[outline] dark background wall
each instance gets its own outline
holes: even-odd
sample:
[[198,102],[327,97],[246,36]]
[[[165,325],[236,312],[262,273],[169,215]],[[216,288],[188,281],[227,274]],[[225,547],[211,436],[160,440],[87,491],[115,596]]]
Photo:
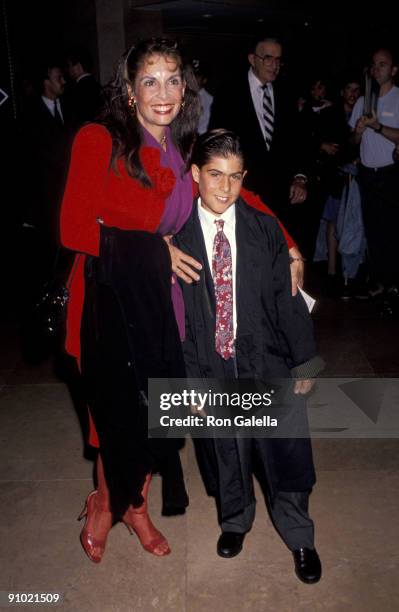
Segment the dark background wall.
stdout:
[[[7,14],[11,58],[14,66],[16,93],[21,91],[40,54],[60,55],[72,43],[85,43],[94,57],[96,77],[104,75],[99,64],[99,49],[104,42],[97,21],[98,13],[107,7],[109,17],[122,3],[126,46],[140,38],[152,35],[168,34],[177,38],[185,44],[190,55],[207,61],[213,68],[214,75],[213,83],[235,72],[238,66],[246,66],[246,46],[250,37],[255,31],[269,30],[282,32],[286,41],[287,61],[286,72],[300,86],[307,75],[318,68],[334,77],[349,69],[358,67],[364,62],[368,48],[382,40],[396,42],[396,22],[386,13],[380,17],[374,13],[372,23],[369,15],[365,16],[360,6],[343,2],[326,3],[294,2],[268,2],[256,0],[231,0],[199,2],[194,0],[184,0],[153,3],[146,0],[43,0],[39,2],[26,2],[22,0],[1,0],[3,16]],[[114,58],[120,51],[107,40],[106,57]],[[3,68],[8,69],[2,49]]]

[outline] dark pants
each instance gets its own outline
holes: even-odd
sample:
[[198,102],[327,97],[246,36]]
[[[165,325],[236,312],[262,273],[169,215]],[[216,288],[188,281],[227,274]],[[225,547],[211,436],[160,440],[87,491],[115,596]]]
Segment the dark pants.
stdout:
[[[295,550],[304,547],[314,549],[314,525],[308,513],[309,490],[305,491],[275,491],[269,507],[272,520],[281,537],[290,550]],[[264,446],[269,441],[261,438],[241,438],[237,437],[238,459],[240,463],[244,501],[245,506],[243,511],[221,520],[222,531],[244,533],[250,530],[255,517],[255,509],[256,503],[253,486],[253,471],[252,458],[255,454],[270,485],[271,478],[267,458]],[[237,368],[234,358],[223,363],[227,378],[237,378]]]
[[[270,506],[270,514],[276,529],[290,550],[295,550],[303,547],[314,548],[314,525],[308,513],[308,507],[309,491],[290,492],[276,491]],[[264,453],[257,451],[257,446],[264,444],[266,441],[262,439],[238,438],[237,442],[243,487],[245,507],[243,511],[221,521],[222,531],[242,533],[250,531],[255,515],[255,509],[256,501],[254,496],[252,471],[252,451],[256,453],[259,458],[264,457]],[[262,465],[266,475],[268,470],[267,465]]]
[[381,282],[388,287],[398,282],[397,250],[396,246],[399,224],[399,164],[393,164],[382,168],[374,169],[361,166],[359,172],[359,182],[361,190],[363,218],[368,247],[368,251],[370,263],[370,272],[373,280]]

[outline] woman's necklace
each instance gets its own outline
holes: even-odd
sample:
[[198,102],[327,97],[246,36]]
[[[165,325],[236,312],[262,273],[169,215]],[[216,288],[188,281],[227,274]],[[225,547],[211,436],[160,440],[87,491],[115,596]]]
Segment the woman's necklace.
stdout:
[[165,148],[166,144],[166,134],[164,134],[160,140],[159,142],[162,147]]

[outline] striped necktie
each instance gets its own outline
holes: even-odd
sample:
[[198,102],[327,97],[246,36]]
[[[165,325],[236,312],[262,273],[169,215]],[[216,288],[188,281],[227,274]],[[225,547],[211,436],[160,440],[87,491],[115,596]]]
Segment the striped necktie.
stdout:
[[215,351],[224,359],[228,361],[234,354],[233,301],[232,256],[230,244],[223,230],[224,220],[215,220],[217,231],[214,240],[212,262],[212,270],[214,285],[216,305]]
[[266,146],[269,151],[271,146],[273,136],[274,126],[274,116],[272,100],[270,90],[269,92],[268,84],[263,85],[263,119],[265,134],[265,138]]

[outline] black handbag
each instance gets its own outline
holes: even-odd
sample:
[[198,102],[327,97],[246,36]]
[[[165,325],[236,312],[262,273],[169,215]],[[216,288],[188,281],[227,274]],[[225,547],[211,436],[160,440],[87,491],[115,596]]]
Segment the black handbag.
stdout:
[[28,360],[34,362],[39,362],[63,344],[65,334],[66,314],[70,286],[75,275],[81,255],[75,256],[72,266],[65,266],[65,252],[58,248],[49,280],[43,285],[39,292],[30,314],[23,324],[22,339],[25,355]]
[[75,256],[70,272],[66,274],[66,270],[59,271],[58,267],[61,257],[61,248],[59,248],[56,256],[51,279],[45,283],[40,292],[35,307],[35,318],[39,333],[45,338],[52,340],[59,339],[63,334],[65,329],[66,315],[66,308],[69,297],[69,290],[77,269],[81,255]]
[[65,284],[58,280],[52,279],[45,284],[42,289],[35,307],[34,316],[38,333],[40,335],[51,340],[56,339],[62,334],[64,327],[66,306],[69,298],[69,290]]

